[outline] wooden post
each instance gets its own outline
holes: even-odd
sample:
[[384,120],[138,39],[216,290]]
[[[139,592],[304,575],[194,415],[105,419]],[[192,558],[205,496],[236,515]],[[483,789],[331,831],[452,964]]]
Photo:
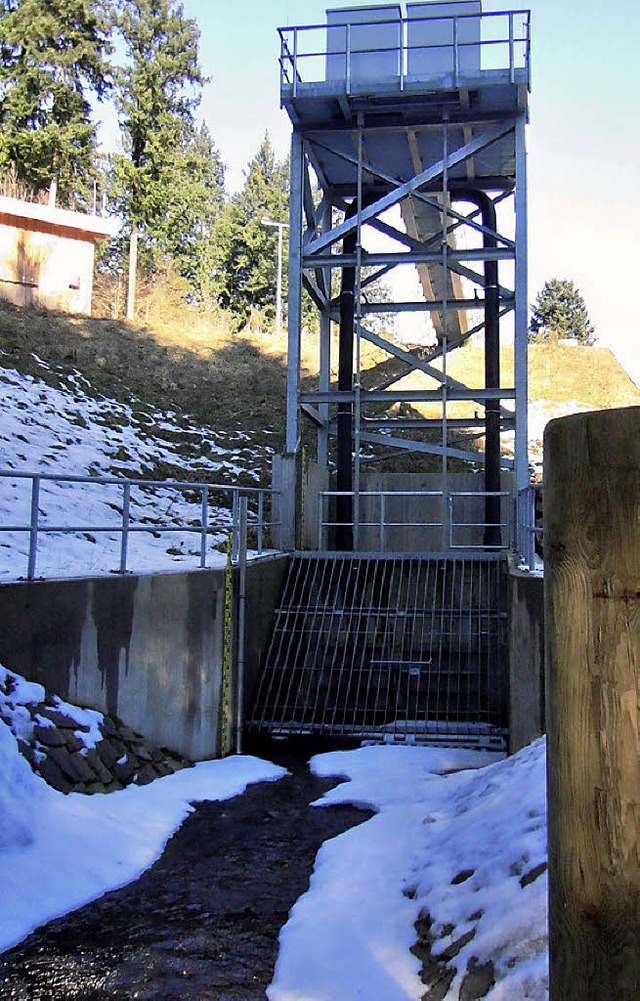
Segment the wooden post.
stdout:
[[640,407],[575,415],[550,422],[544,437],[545,530],[544,534],[548,757],[550,1001],[636,1001],[640,996],[640,750],[639,719],[640,673]]

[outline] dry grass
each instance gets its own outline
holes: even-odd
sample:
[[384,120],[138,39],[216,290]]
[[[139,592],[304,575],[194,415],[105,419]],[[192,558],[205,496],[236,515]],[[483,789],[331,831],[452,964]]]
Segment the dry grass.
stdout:
[[41,190],[37,192],[31,189],[22,182],[12,168],[0,174],[0,195],[7,197],[40,204],[47,204],[49,197],[48,191]]
[[[230,319],[219,311],[171,306],[165,298],[163,321],[147,325],[104,318],[91,318],[20,309],[0,301],[0,348],[4,365],[59,385],[64,374],[77,369],[86,377],[95,393],[126,402],[135,399],[152,407],[181,413],[219,432],[232,434],[240,430],[258,432],[257,441],[278,450],[282,449],[285,423],[286,339],[262,331],[259,316],[243,334],[234,334]],[[560,345],[531,345],[529,370],[531,398],[558,402],[573,401],[596,409],[640,404],[640,393],[608,350]],[[469,345],[448,358],[447,373],[470,386],[484,385],[483,349]],[[319,336],[311,332],[304,335],[302,346],[303,385],[311,387],[317,383]],[[384,374],[386,353],[367,345],[363,346],[363,368],[368,369],[372,384]],[[501,356],[503,385],[513,384],[513,350],[505,346]],[[399,388],[437,384],[418,372],[395,384]],[[449,417],[471,416],[479,404],[459,403],[448,406]],[[426,404],[417,406],[426,416],[440,416],[440,406]],[[305,422],[304,437],[313,455],[313,431]],[[35,362],[34,353],[52,367],[47,373]],[[394,460],[394,468],[406,468],[406,458]],[[331,360],[338,359],[335,333]]]
[[[640,404],[640,392],[608,349],[595,347],[570,346],[561,344],[529,345],[529,395],[531,400],[541,400],[559,403],[576,402],[599,410]],[[484,350],[480,347],[469,346],[451,354],[447,361],[447,374],[471,387],[482,387],[484,383]],[[506,346],[501,349],[501,381],[503,386],[513,386],[513,347]],[[397,384],[399,388],[436,387],[436,381],[419,373],[414,373]],[[449,417],[470,417],[479,405],[472,403],[451,403],[448,408]],[[439,405],[420,404],[419,409],[427,416],[439,416]],[[435,362],[435,367],[442,368],[441,362]]]
[[[222,431],[251,430],[276,432],[268,440],[273,446],[284,425],[286,368],[280,352],[266,349],[243,336],[233,337],[209,328],[196,317],[160,329],[114,320],[72,316],[21,309],[0,301],[0,348],[4,353],[3,364],[59,385],[63,373],[78,370],[88,379],[94,392],[126,402],[134,398],[151,406],[188,415],[201,424]],[[34,353],[52,367],[47,374],[33,357]]]

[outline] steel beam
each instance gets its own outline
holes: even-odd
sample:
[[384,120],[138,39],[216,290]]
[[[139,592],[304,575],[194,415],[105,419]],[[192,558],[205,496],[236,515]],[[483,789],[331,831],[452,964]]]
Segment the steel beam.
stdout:
[[[441,402],[443,397],[443,387],[433,390],[361,390],[362,404],[384,402],[390,405],[396,402]],[[464,387],[464,389],[448,388],[447,393],[448,400],[475,402],[481,402],[498,397],[502,399],[515,399],[516,392],[514,388],[499,387],[478,389]],[[328,390],[330,391],[300,392],[300,402],[316,404],[322,403],[335,404],[354,401],[355,395],[353,391]],[[513,416],[512,413],[504,416]]]
[[[442,251],[418,251],[375,253],[362,251],[362,266],[390,265],[394,267],[407,264],[432,263],[442,263]],[[485,251],[480,248],[449,251],[448,256],[452,263],[458,263],[466,261],[487,261],[514,260],[516,250],[509,248],[492,248]],[[340,268],[355,267],[357,254],[349,252],[344,253],[310,254],[308,248],[303,257],[303,268],[308,269],[320,266],[328,266]],[[480,278],[480,285],[485,280]]]
[[298,398],[301,352],[301,296],[303,187],[304,155],[301,134],[294,129],[291,139],[291,184],[289,222],[290,232],[289,261],[288,316],[287,416],[286,421],[286,452],[291,454],[297,451],[299,439],[299,421]]
[[[443,300],[419,300],[407,302],[383,302],[363,303],[361,309],[363,315],[373,314],[434,311],[443,310]],[[484,299],[478,298],[474,299],[458,299],[448,300],[447,305],[453,309],[482,310],[484,306]]]
[[516,487],[518,491],[524,489],[529,483],[528,440],[528,326],[527,209],[526,136],[525,132],[526,118],[523,112],[516,124],[516,177],[515,200],[516,235],[515,288],[516,297],[514,343],[514,378],[516,389],[516,416],[515,449]]
[[[439,161],[431,166],[363,209],[358,218],[348,219],[328,233],[316,238],[307,246],[307,254],[314,254],[340,240],[347,234],[370,219],[382,213],[429,182],[442,175],[445,165],[445,161]],[[514,129],[511,122],[484,132],[469,143],[454,151],[447,156],[446,167],[450,169],[494,144]]]

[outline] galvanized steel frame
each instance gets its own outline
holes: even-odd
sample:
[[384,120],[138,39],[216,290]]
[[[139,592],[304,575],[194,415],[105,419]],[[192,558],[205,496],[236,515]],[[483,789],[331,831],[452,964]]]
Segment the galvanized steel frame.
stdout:
[[[384,162],[374,162],[365,150],[369,137],[403,130],[397,122],[381,125],[369,111],[376,106],[376,95],[370,95],[366,113],[360,105],[344,105],[345,122],[305,125],[297,116],[284,78],[281,96],[292,117],[291,176],[289,310],[289,360],[286,452],[295,452],[299,445],[301,407],[313,417],[318,429],[318,459],[324,466],[329,460],[329,441],[333,430],[329,406],[347,401],[354,407],[355,549],[358,535],[357,514],[362,442],[379,441],[396,449],[439,451],[446,482],[447,456],[457,454],[448,444],[448,401],[463,399],[479,401],[500,398],[503,431],[515,427],[516,488],[523,489],[529,481],[527,415],[527,245],[525,128],[528,111],[519,97],[517,110],[474,117],[470,110],[454,119],[444,105],[440,121],[428,120],[413,122],[411,128],[441,134],[442,157],[425,167],[416,163],[413,177],[396,177]],[[482,287],[485,276],[467,265],[501,260],[514,261],[514,289],[499,284],[500,317],[514,310],[514,386],[473,390],[447,376],[447,351],[454,350],[484,323],[452,340],[446,335],[448,315],[468,306],[468,300],[448,297],[446,281],[442,298],[421,308],[430,312],[441,311],[444,334],[432,357],[442,357],[442,372],[366,329],[362,320],[376,309],[356,294],[356,348],[353,389],[348,393],[330,390],[330,323],[336,312],[331,297],[331,273],[334,268],[355,267],[357,292],[367,287],[361,271],[364,266],[379,266],[385,273],[401,264],[442,265],[444,275],[457,274]],[[441,382],[440,389],[411,394],[414,400],[437,400],[442,406],[442,446],[427,448],[409,437],[372,436],[362,418],[368,404],[376,401],[401,402],[408,394],[389,387],[373,393],[361,387],[359,342],[362,336]],[[454,166],[468,162],[507,136],[515,149],[514,175],[477,181],[481,190],[490,191],[494,205],[512,196],[515,220],[515,240],[478,222],[478,208],[464,214],[451,206],[456,191],[449,178]],[[441,213],[440,247],[433,246],[435,238],[422,242],[401,233],[391,233],[379,214],[409,196],[417,198]],[[301,288],[306,287],[320,312],[320,378],[317,392],[300,393]],[[332,188],[320,165],[320,149],[355,167],[351,193],[357,208],[351,217],[334,224],[334,214],[345,209],[344,191]],[[405,244],[407,250],[365,254],[360,236],[364,225],[372,225]],[[451,233],[463,225],[495,239],[497,246],[467,249],[451,248]],[[296,65],[297,40],[290,49],[284,42],[287,31],[295,38],[308,27],[281,30],[284,64],[289,58],[296,69],[293,79],[294,97],[305,89]],[[529,81],[529,32],[528,11],[500,12],[509,17],[510,81],[515,84],[513,60],[513,15],[526,15],[526,89]],[[341,254],[334,245],[354,230],[358,236],[355,254]],[[450,125],[465,126],[465,141],[461,147],[449,149],[448,137]],[[365,177],[384,186],[372,202],[362,203]],[[319,206],[314,206],[310,179],[312,172],[317,176],[323,197]],[[339,141],[346,130],[351,133],[355,153],[349,153]],[[419,310],[420,303],[399,304],[399,309]],[[514,399],[514,409],[503,406]],[[482,455],[474,454],[475,461],[482,461]],[[483,299],[472,301],[480,308]],[[385,303],[382,312],[393,308]]]

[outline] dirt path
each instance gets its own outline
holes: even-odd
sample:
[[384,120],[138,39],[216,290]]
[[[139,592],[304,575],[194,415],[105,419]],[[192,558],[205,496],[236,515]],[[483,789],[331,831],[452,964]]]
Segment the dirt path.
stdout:
[[15,1001],[248,1001],[265,998],[277,956],[279,932],[293,903],[307,888],[320,843],[369,818],[368,812],[351,807],[309,808],[309,804],[336,782],[312,777],[305,764],[311,749],[278,751],[276,747],[250,750],[286,765],[294,773],[278,781],[250,786],[242,796],[221,802],[200,804],[168,843],[161,858],[139,880],[35,932],[24,943],[0,957],[0,998]]

